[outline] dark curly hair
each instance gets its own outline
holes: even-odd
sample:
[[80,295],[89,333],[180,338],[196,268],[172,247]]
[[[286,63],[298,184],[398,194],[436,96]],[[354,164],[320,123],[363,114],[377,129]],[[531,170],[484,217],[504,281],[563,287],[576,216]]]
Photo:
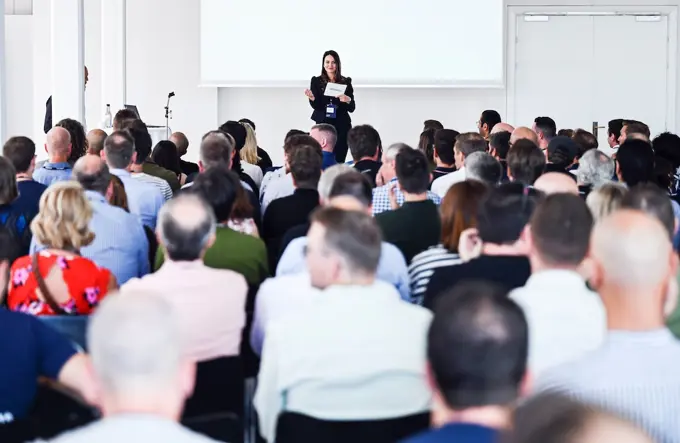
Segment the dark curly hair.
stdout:
[[74,165],[77,160],[86,154],[88,147],[87,139],[83,125],[76,120],[66,118],[58,122],[55,126],[61,127],[67,130],[70,134],[72,149],[68,161],[69,164]]

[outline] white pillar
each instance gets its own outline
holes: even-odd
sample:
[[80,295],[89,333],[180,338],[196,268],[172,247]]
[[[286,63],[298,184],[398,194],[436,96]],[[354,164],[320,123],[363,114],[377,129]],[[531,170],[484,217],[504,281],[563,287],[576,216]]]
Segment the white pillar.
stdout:
[[[126,104],[126,0],[103,0],[101,10],[101,79],[102,105],[111,104],[112,114],[114,114]],[[103,116],[104,106],[101,111]]]
[[53,125],[63,118],[71,118],[85,123],[84,112],[84,0],[51,0],[51,47],[52,109]]
[[5,0],[0,0],[0,12],[2,16],[0,20],[0,47],[3,51],[0,51],[0,144],[4,144],[8,136],[6,122],[7,121],[6,114],[6,102],[7,98],[6,93],[6,80],[5,49]]

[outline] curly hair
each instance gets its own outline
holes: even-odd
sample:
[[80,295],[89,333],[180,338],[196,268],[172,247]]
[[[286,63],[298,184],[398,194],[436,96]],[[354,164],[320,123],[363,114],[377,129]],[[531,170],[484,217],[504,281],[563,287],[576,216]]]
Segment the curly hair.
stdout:
[[83,125],[76,120],[66,118],[60,121],[55,125],[64,128],[69,132],[72,146],[70,155],[68,159],[69,164],[74,165],[76,161],[87,153],[88,147],[87,139]]
[[89,226],[93,213],[91,206],[85,196],[84,190],[80,184],[74,181],[63,181],[52,185],[44,192],[40,200],[38,214],[31,223],[31,230],[36,241],[49,248],[64,250],[78,251],[83,247],[90,245],[96,236],[90,231]]

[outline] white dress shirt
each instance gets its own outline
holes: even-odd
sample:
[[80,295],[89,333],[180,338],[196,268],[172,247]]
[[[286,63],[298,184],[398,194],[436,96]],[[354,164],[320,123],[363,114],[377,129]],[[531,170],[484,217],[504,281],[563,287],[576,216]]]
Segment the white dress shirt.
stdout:
[[600,145],[598,148],[599,150],[609,156],[610,158],[617,153],[619,146],[619,145],[612,147],[607,144],[605,145]]
[[262,170],[259,166],[255,165],[242,161],[241,166],[243,170],[255,183],[259,187],[260,187],[263,179],[263,175]]
[[450,187],[457,183],[465,181],[466,177],[465,166],[453,172],[443,176],[437,179],[432,182],[431,191],[433,192],[442,198],[444,198]]
[[[273,200],[288,196],[293,195],[295,188],[293,181],[292,174],[285,174],[285,170],[277,175],[273,175],[266,185],[263,178],[261,194],[261,213],[263,217],[268,206]],[[266,175],[268,176],[284,169],[282,168]]]
[[606,312],[598,294],[588,289],[582,277],[574,271],[562,270],[546,270],[532,275],[524,287],[512,291],[509,296],[522,307],[525,313],[529,327],[529,365],[533,375],[539,375],[545,370],[577,359],[600,346],[606,335]]
[[432,317],[431,311],[401,301],[395,288],[384,283],[377,282],[368,286],[335,286],[326,289],[305,308],[267,325],[259,379],[254,401],[259,417],[261,432],[267,441],[274,442],[277,417],[284,411],[296,412],[324,420],[363,420],[386,419],[421,413],[429,410],[431,397],[425,376],[427,331]]

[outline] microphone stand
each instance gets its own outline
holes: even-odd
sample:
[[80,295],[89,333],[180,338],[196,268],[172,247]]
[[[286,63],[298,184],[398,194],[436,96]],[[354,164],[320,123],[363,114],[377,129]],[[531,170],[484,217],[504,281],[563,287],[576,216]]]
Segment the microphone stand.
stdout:
[[166,140],[170,138],[170,134],[169,119],[171,118],[172,112],[169,107],[170,103],[170,99],[175,95],[174,92],[168,93],[168,97],[165,109],[165,114],[166,126],[165,124],[166,132]]

